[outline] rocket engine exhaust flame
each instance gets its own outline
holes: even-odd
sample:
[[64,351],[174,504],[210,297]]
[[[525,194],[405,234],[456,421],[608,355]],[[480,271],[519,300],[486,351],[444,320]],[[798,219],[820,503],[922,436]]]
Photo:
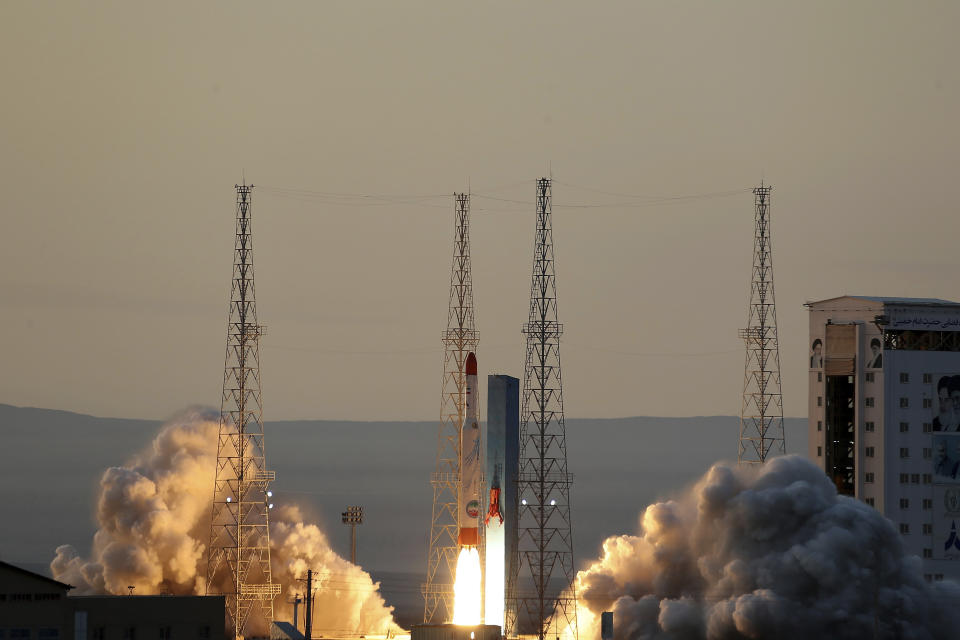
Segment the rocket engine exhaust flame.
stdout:
[[600,611],[614,611],[615,640],[654,639],[714,640],[750,638],[787,640],[817,638],[848,640],[877,637],[940,640],[956,637],[960,615],[951,603],[960,602],[960,586],[952,582],[926,583],[921,575],[919,558],[906,554],[902,539],[893,524],[870,506],[839,494],[825,473],[802,457],[785,456],[748,468],[717,463],[692,489],[677,498],[648,506],[641,517],[639,534],[610,537],[603,543],[603,556],[577,575],[579,638],[599,638]]
[[[157,594],[163,591],[178,595],[202,595],[205,591],[205,546],[208,541],[211,514],[209,496],[214,480],[219,422],[216,411],[190,410],[162,427],[149,449],[136,456],[125,466],[107,468],[101,479],[96,514],[98,529],[94,536],[91,558],[82,558],[70,544],[58,547],[50,568],[56,579],[76,586],[76,594],[126,594],[131,584],[138,594]],[[274,601],[277,620],[292,619],[292,596],[303,588],[297,581],[312,567],[316,580],[314,629],[356,633],[394,633],[399,630],[375,583],[365,571],[334,553],[324,533],[315,525],[307,523],[297,506],[279,503],[271,512],[271,562],[274,581],[283,585],[284,593]],[[267,628],[257,629],[253,618],[246,630],[251,633],[268,633]]]
[[453,624],[464,625],[478,625],[481,621],[481,567],[479,551],[476,547],[465,547],[460,550],[457,563],[454,590],[454,603]]

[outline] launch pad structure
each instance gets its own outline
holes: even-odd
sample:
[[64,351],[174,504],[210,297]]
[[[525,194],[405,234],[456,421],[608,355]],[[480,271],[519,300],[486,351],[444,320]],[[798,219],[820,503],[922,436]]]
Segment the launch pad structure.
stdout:
[[780,367],[772,261],[770,223],[770,195],[772,187],[762,185],[752,190],[755,197],[755,226],[751,294],[748,315],[748,327],[739,332],[746,348],[743,394],[741,409],[738,462],[742,464],[762,464],[770,455],[781,455],[785,453]]
[[527,344],[521,401],[519,471],[517,482],[517,556],[513,562],[507,588],[508,609],[505,613],[505,636],[514,637],[523,633],[533,633],[543,640],[551,630],[575,640],[578,636],[570,497],[571,477],[568,471],[559,347],[563,328],[558,319],[552,224],[552,179],[542,178],[537,180],[536,224],[533,268],[528,320],[523,326]]
[[444,366],[442,382],[441,407],[436,465],[431,477],[433,500],[426,581],[422,588],[424,599],[424,624],[441,624],[449,622],[453,615],[453,589],[458,552],[458,503],[461,430],[466,413],[466,384],[465,367],[468,354],[476,351],[480,339],[475,324],[470,251],[470,195],[465,193],[454,193],[455,222],[454,247],[451,271],[447,327],[442,336],[444,351]]
[[251,616],[257,610],[268,626],[273,620],[273,600],[281,591],[280,585],[272,581],[269,530],[269,485],[275,474],[266,468],[259,361],[259,341],[265,330],[257,321],[252,256],[251,206],[253,185],[236,185],[236,237],[217,451],[217,461],[206,577],[206,594],[226,596],[227,625],[235,637],[241,637]]

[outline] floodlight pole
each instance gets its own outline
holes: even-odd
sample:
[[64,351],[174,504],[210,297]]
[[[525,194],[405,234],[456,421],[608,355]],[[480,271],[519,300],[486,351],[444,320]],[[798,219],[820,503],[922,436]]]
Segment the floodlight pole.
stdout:
[[356,525],[363,523],[363,506],[348,506],[346,511],[342,513],[342,523],[351,525],[351,551],[350,558],[352,564],[356,564]]

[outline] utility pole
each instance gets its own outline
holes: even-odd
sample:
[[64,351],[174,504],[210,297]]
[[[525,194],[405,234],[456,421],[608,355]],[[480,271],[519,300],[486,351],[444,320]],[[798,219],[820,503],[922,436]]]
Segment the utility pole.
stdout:
[[233,273],[228,323],[210,537],[207,560],[206,593],[225,595],[228,622],[233,637],[240,639],[251,614],[256,610],[268,625],[273,621],[273,600],[280,592],[280,585],[272,581],[269,532],[269,484],[276,477],[266,466],[259,360],[259,341],[265,330],[257,321],[252,256],[252,185],[236,185],[236,229]]
[[363,506],[348,506],[346,511],[342,513],[342,523],[350,525],[351,529],[351,551],[350,555],[351,563],[356,564],[356,526],[363,523]]
[[528,321],[522,327],[527,340],[520,425],[520,466],[517,484],[518,534],[517,551],[508,585],[508,607],[504,634],[513,637],[521,633],[535,633],[540,640],[544,640],[553,625],[557,636],[567,629],[574,640],[578,637],[570,499],[571,476],[568,472],[559,348],[563,328],[558,319],[554,252],[552,234],[552,179],[542,178],[537,181],[537,203],[533,269]]
[[770,221],[770,195],[772,187],[762,185],[753,190],[755,198],[755,230],[751,290],[747,328],[740,331],[740,337],[744,340],[746,351],[740,425],[738,460],[739,464],[761,464],[771,455],[785,454],[780,368],[773,275]]
[[448,306],[447,329],[443,332],[444,362],[441,395],[441,415],[438,433],[438,446],[435,470],[431,475],[433,502],[428,554],[427,579],[422,588],[424,599],[424,624],[449,623],[453,615],[453,587],[457,560],[458,506],[461,431],[465,416],[465,362],[469,353],[477,351],[479,336],[475,325],[470,246],[470,193],[454,193],[455,226]]
[[305,610],[305,636],[306,640],[312,640],[312,632],[313,596],[312,581],[313,573],[312,569],[308,569],[307,574],[307,582]]

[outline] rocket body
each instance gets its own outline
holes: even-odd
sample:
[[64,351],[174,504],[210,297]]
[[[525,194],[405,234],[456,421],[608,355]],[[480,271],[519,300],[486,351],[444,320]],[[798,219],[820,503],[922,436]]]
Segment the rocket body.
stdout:
[[464,421],[461,429],[460,454],[460,476],[458,500],[458,547],[477,546],[479,542],[478,528],[481,508],[480,494],[482,473],[480,428],[478,417],[478,387],[477,364],[475,354],[471,352],[467,357],[465,365],[466,405]]

